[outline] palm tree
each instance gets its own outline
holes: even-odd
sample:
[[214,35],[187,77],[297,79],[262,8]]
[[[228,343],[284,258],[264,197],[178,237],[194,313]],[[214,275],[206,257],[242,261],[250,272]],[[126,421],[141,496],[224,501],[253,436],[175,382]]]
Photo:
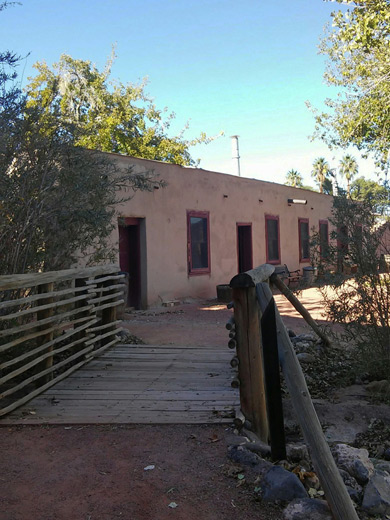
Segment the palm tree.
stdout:
[[298,188],[303,186],[303,179],[302,175],[296,170],[292,169],[287,172],[285,184],[290,186],[297,187],[299,187]]
[[332,173],[329,165],[327,161],[322,157],[318,157],[313,163],[312,177],[314,178],[319,185],[320,193],[323,193],[323,186],[325,181]]
[[347,182],[347,195],[350,199],[350,182],[354,176],[356,176],[358,172],[358,165],[355,158],[348,154],[340,159],[340,172],[341,176],[346,178]]

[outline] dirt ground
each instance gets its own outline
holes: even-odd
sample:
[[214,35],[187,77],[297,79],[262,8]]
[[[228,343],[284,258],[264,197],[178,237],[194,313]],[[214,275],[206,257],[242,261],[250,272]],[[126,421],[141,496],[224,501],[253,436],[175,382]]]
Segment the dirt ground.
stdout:
[[[234,520],[278,520],[282,518],[281,510],[273,506],[266,506],[256,500],[252,485],[239,485],[236,468],[227,459],[227,448],[234,436],[232,428],[225,425],[201,426],[182,426],[176,425],[154,426],[61,426],[50,427],[0,427],[0,520],[111,520],[119,518],[126,520]],[[188,303],[175,307],[129,313],[125,315],[127,328],[148,343],[194,345],[226,345],[228,338],[225,324],[231,313],[222,305],[211,301]],[[308,327],[282,298],[279,303],[286,325],[297,333],[308,332]],[[307,304],[316,319],[321,319],[321,309],[315,294],[307,293]],[[341,405],[341,416],[346,413]],[[369,414],[381,412],[370,410]]]
[[[2,429],[0,433],[2,458],[0,465],[1,485],[0,520],[111,520],[115,519],[134,520],[189,520],[242,519],[275,520],[280,518],[280,512],[274,508],[261,506],[243,486],[237,487],[238,479],[227,475],[231,466],[225,456],[230,430],[220,426],[169,426],[31,427]],[[153,465],[154,469],[144,470]]]

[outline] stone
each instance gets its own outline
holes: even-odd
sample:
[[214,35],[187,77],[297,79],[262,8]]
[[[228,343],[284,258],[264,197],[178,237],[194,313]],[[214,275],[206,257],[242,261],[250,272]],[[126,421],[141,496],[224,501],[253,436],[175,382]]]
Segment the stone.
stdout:
[[352,501],[356,503],[357,505],[361,505],[362,499],[362,492],[360,492],[357,490],[348,486],[346,486],[347,491]]
[[308,450],[305,444],[290,444],[286,446],[287,455],[288,459],[289,459],[294,462],[298,462],[302,460],[310,460]]
[[296,336],[295,332],[293,330],[289,329],[287,329],[288,334],[290,338],[292,338]]
[[390,461],[390,448],[387,448],[384,452],[383,456],[385,460]]
[[235,434],[234,431],[230,434],[226,434],[226,441],[229,445],[234,446],[244,445],[249,442],[249,439],[245,436],[238,434],[240,433]]
[[390,476],[386,473],[377,471],[371,478],[365,489],[362,505],[362,509],[373,515],[390,515]]
[[374,473],[374,466],[368,456],[368,451],[365,449],[354,448],[345,444],[338,444],[333,447],[332,452],[338,467],[344,470],[357,480],[358,484],[365,484]]
[[299,336],[302,341],[307,341],[315,343],[317,339],[316,337],[311,334],[302,334]]
[[314,355],[304,352],[302,352],[296,355],[300,363],[311,363],[315,362],[316,359]]
[[377,459],[371,459],[371,460],[373,463],[375,470],[384,472],[388,474],[390,477],[390,461],[383,460]]
[[269,445],[260,441],[256,441],[258,442],[249,442],[245,443],[244,447],[250,451],[255,453],[261,456],[262,457],[269,457],[271,454],[271,449]]
[[342,469],[339,469],[339,471],[344,483],[346,486],[356,490],[356,491],[361,492],[362,488],[353,476],[352,476],[346,471]]
[[284,509],[283,514],[284,520],[332,520],[332,516],[326,501],[315,499],[304,498],[302,499],[295,499]]
[[390,394],[390,381],[386,380],[381,380],[379,381],[373,381],[366,385],[367,392],[368,391],[374,393],[385,394],[383,395]]
[[250,451],[242,446],[233,446],[229,448],[228,453],[229,457],[232,461],[245,466],[249,467],[253,472],[262,477],[273,467],[272,463],[263,459],[256,454]]
[[303,485],[297,476],[279,466],[273,466],[266,474],[260,484],[262,495],[262,499],[265,501],[290,501],[296,498],[307,498],[307,493]]
[[302,353],[306,352],[311,349],[311,344],[307,342],[303,342],[301,341],[295,343],[295,348],[297,352]]

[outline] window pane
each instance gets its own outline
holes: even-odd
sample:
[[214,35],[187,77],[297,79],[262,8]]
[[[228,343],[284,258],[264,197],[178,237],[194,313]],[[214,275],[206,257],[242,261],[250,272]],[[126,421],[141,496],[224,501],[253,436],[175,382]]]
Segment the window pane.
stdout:
[[328,249],[328,224],[326,223],[320,223],[320,229],[319,227],[320,235],[320,253],[322,258],[326,258],[327,257],[329,252]]
[[191,247],[191,261],[193,269],[199,269],[208,268],[208,248],[207,225],[207,218],[197,217],[190,217]]
[[308,222],[300,222],[300,238],[301,252],[300,250],[301,259],[308,259],[310,255],[309,248],[309,226]]
[[267,229],[268,251],[268,260],[272,261],[279,260],[279,251],[278,228],[278,221],[275,219],[267,219]]

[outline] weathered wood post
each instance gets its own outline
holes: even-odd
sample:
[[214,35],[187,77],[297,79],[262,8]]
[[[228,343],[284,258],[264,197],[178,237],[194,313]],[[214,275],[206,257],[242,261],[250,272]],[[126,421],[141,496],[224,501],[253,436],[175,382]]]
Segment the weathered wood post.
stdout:
[[241,409],[246,419],[250,421],[254,431],[262,441],[268,442],[269,432],[267,416],[265,388],[264,384],[263,361],[261,346],[260,316],[256,293],[256,284],[268,280],[274,271],[274,266],[265,264],[253,270],[236,275],[230,282],[230,286],[233,290],[234,312],[237,346],[238,370],[238,376],[240,388],[240,399]]
[[[357,514],[329,448],[313,405],[300,364],[297,358],[286,328],[276,307],[275,309],[277,328],[278,346],[282,362],[282,368],[287,387],[307,445],[309,449],[314,468],[319,477],[320,482],[324,490],[325,495],[335,520],[358,520]],[[263,311],[273,299],[271,290],[268,284],[260,283],[257,288],[258,298]]]
[[275,307],[273,297],[268,306],[262,310],[261,327],[264,365],[265,383],[267,398],[267,413],[269,425],[271,456],[273,460],[283,460],[287,458],[285,436],[283,410],[281,385],[280,380],[280,362],[278,352]]
[[[43,310],[39,310],[37,313],[37,322],[44,319],[52,317],[54,314],[54,310],[52,306]],[[49,293],[53,294],[54,288],[54,282],[38,285],[38,294],[42,294]],[[54,336],[53,335],[53,330],[52,330],[46,334],[39,337],[37,341],[39,345],[43,345],[52,341]],[[51,368],[53,365],[53,354],[44,360],[42,368],[43,370]],[[53,303],[54,300],[52,296],[40,301],[40,304],[45,306],[49,304]],[[53,371],[44,376],[44,381],[47,382],[53,380]],[[48,353],[53,351],[53,347],[52,345],[47,349]],[[35,384],[41,384],[38,379]],[[42,330],[44,330],[46,326],[42,326]]]
[[280,291],[290,302],[294,307],[301,315],[318,336],[323,340],[325,346],[330,346],[330,342],[328,337],[324,333],[310,314],[306,308],[302,305],[298,299],[292,292],[276,274],[273,274],[271,278],[271,283],[275,285]]
[[[81,290],[80,295],[85,295],[85,299],[79,300],[75,302],[75,309],[81,308],[85,306],[87,302],[89,296],[88,290],[88,286],[86,282],[89,278],[76,278],[74,282],[75,288],[78,293],[81,288],[85,288],[85,290]],[[78,340],[83,338],[88,339],[91,337],[90,334],[87,334],[85,328],[80,325],[75,324],[74,328],[82,327],[81,330],[74,335],[74,339]],[[88,310],[83,312],[78,313],[78,317],[80,318],[89,316],[93,316],[93,309]]]

